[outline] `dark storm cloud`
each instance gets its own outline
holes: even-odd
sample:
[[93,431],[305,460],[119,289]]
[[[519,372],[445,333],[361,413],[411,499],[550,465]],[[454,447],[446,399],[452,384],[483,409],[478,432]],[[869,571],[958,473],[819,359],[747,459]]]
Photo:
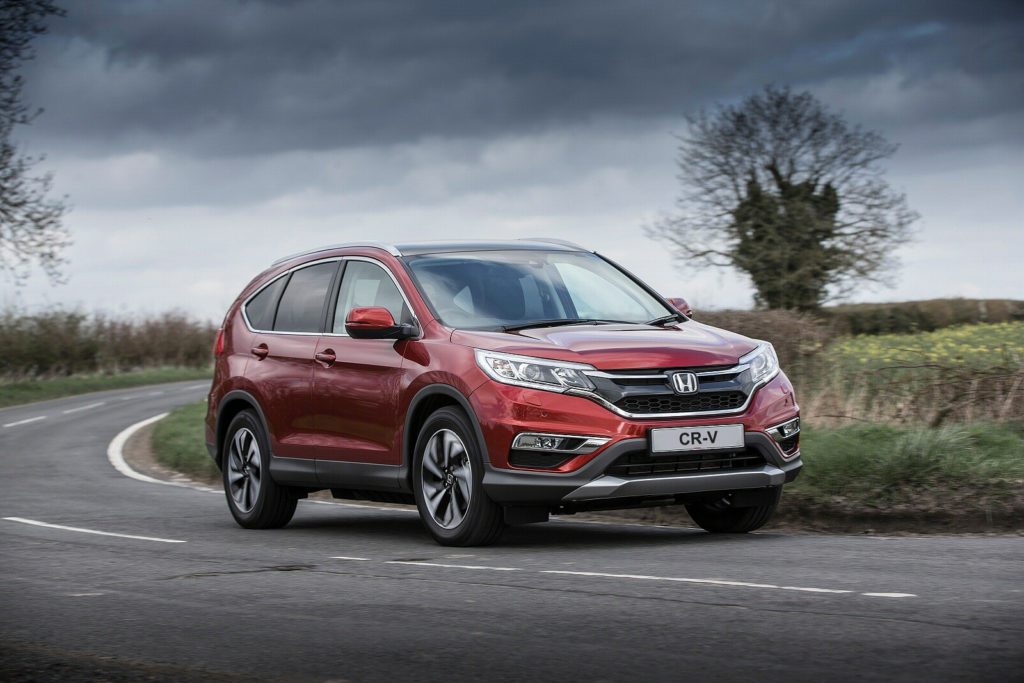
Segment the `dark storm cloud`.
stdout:
[[68,18],[54,20],[28,73],[29,97],[48,108],[36,131],[52,144],[94,153],[173,146],[186,155],[242,154],[379,145],[431,137],[474,137],[533,131],[596,120],[678,116],[716,100],[733,98],[771,81],[810,86],[826,79],[855,78],[897,70],[906,85],[944,73],[984,85],[985,97],[963,98],[952,92],[918,111],[893,112],[941,122],[1005,115],[1024,110],[1024,12],[1016,2],[767,2],[691,3],[672,0],[617,2],[391,2],[383,1],[195,2],[134,2],[68,3]]

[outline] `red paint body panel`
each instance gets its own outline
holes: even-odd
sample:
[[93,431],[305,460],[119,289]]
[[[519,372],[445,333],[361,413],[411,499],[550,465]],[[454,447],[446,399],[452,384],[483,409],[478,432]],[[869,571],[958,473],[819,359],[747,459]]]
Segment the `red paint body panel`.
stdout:
[[314,456],[321,459],[399,465],[400,461],[399,435],[402,418],[399,411],[403,382],[403,348],[410,341],[355,339],[343,336],[324,336],[319,338],[318,351],[333,351],[338,359],[329,368],[318,364],[313,371],[312,405],[313,425],[311,437]]
[[777,424],[798,414],[792,387],[787,377],[782,373],[758,390],[746,411],[737,415],[723,415],[695,418],[668,418],[644,420],[627,420],[586,398],[552,393],[547,391],[510,386],[492,382],[483,383],[470,397],[472,407],[477,414],[487,416],[488,429],[484,431],[491,465],[509,469],[508,456],[513,438],[520,432],[542,432],[572,435],[608,437],[612,441],[594,453],[574,458],[556,469],[559,473],[576,471],[616,442],[630,438],[645,438],[649,428],[735,424],[743,424],[746,431],[763,432],[766,427]]
[[[791,384],[783,373],[757,389],[743,413],[692,418],[627,419],[587,398],[503,384],[491,379],[476,365],[475,348],[583,364],[607,371],[671,368],[729,367],[757,346],[757,341],[691,320],[659,328],[637,325],[581,325],[532,329],[511,333],[451,330],[435,319],[399,258],[380,248],[363,247],[329,250],[284,262],[264,271],[244,289],[224,320],[223,352],[217,355],[206,423],[207,440],[216,450],[224,397],[233,390],[250,396],[264,415],[274,456],[381,465],[402,465],[407,455],[406,420],[416,395],[440,385],[464,398],[480,428],[490,466],[509,470],[510,443],[520,431],[607,437],[610,443],[593,453],[573,458],[550,472],[573,473],[621,440],[646,437],[649,428],[743,423],[746,432],[760,432],[800,414]],[[355,339],[346,335],[251,332],[242,314],[242,304],[270,280],[296,266],[318,260],[347,256],[370,257],[393,273],[421,327],[418,338],[405,340]],[[394,324],[367,307],[359,316],[374,324]],[[261,360],[250,350],[265,343],[268,354]]]
[[734,365],[739,358],[756,347],[756,341],[693,321],[683,323],[660,328],[620,325],[579,326],[527,330],[515,333],[455,331],[451,338],[453,343],[495,351],[588,364],[603,370],[613,370]]

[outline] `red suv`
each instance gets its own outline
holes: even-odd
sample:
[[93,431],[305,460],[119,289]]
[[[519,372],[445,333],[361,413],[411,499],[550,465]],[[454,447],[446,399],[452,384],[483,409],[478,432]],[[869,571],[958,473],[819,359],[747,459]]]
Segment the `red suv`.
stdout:
[[222,470],[228,506],[237,523],[246,528],[281,527],[293,517],[297,500],[324,488],[339,498],[415,503],[426,528],[442,545],[473,545],[494,542],[505,525],[547,521],[548,514],[682,503],[697,524],[712,532],[747,532],[762,526],[776,509],[783,486],[801,470],[798,405],[771,345],[699,323],[622,268],[598,254],[562,241],[532,241],[338,245],[282,259],[254,279],[231,306],[216,342],[216,367],[206,421],[207,448]]

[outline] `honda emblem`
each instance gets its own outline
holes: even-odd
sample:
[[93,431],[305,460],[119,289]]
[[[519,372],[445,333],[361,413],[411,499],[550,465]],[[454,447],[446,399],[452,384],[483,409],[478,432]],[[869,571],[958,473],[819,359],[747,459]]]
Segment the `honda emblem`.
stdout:
[[678,394],[692,394],[697,393],[699,386],[697,376],[692,372],[678,372],[671,375],[671,382],[673,390]]

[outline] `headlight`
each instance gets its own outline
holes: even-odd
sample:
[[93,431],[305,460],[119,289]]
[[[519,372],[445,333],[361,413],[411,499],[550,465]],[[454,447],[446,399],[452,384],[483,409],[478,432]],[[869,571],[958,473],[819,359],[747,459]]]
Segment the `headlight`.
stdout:
[[559,392],[563,392],[569,389],[593,390],[594,386],[581,371],[594,370],[592,366],[581,364],[555,361],[500,353],[476,349],[476,359],[479,367],[490,377],[496,381],[513,385]]
[[776,375],[780,370],[779,362],[773,346],[767,342],[761,342],[757,348],[740,359],[741,364],[750,364],[751,380],[755,383],[767,381]]

